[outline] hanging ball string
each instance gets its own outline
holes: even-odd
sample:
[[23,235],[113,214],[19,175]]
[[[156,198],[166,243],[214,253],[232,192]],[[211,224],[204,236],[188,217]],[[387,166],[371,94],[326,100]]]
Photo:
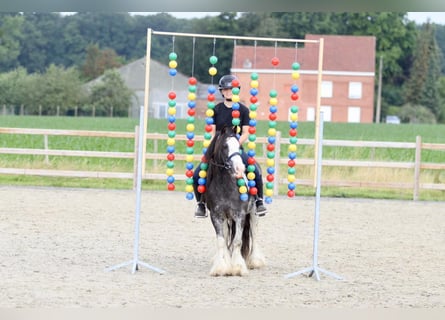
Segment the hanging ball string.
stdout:
[[[296,187],[295,183],[296,177],[295,160],[297,156],[297,152],[298,118],[298,108],[295,104],[299,97],[298,93],[299,89],[296,83],[291,86],[291,95],[292,105],[289,112],[290,116],[290,120],[289,125],[290,126],[289,133],[288,158],[288,173],[287,177],[288,183],[288,191],[287,193],[288,197],[294,197]],[[295,81],[294,73],[298,73],[300,66],[297,62],[292,64],[293,73],[292,71],[292,77]]]
[[192,71],[191,76],[188,80],[188,96],[187,94],[188,102],[187,104],[188,108],[187,114],[188,114],[186,129],[186,173],[185,171],[186,178],[185,180],[186,184],[185,188],[186,192],[186,199],[191,201],[194,197],[194,186],[193,188],[194,180],[193,182],[194,166],[193,162],[194,160],[195,130],[196,101],[197,93],[197,80],[194,76],[194,66],[195,38],[193,38],[192,65]]
[[249,123],[249,134],[248,138],[249,142],[247,143],[248,151],[248,160],[247,175],[249,191],[250,195],[257,195],[258,191],[255,180],[256,177],[255,172],[256,162],[255,158],[256,152],[256,136],[257,114],[258,88],[259,84],[258,79],[258,74],[256,72],[251,73],[250,90]]
[[[167,150],[167,161],[166,165],[167,167],[166,171],[167,177],[167,189],[171,191],[175,190],[174,165],[175,155],[175,148],[176,126],[176,94],[173,88],[173,79],[172,81],[172,87],[168,95],[169,100],[168,103],[168,127]],[[173,51],[169,55],[169,74],[173,77],[177,74],[176,70],[177,64],[177,55],[174,51],[174,36],[173,39]]]

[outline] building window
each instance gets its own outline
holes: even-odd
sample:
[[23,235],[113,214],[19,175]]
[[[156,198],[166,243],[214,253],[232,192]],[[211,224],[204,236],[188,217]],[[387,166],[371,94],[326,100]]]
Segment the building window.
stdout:
[[321,88],[321,97],[324,98],[332,98],[333,94],[333,85],[332,81],[322,81]]
[[360,107],[348,107],[348,122],[351,123],[360,123],[361,114],[361,110]]
[[307,108],[306,121],[315,121],[315,108],[313,107],[309,107]]
[[[323,112],[323,118],[324,122],[330,122],[332,118],[332,107],[330,106],[321,106],[320,108],[320,112]],[[306,121],[315,121],[315,117],[316,109],[313,107],[308,107],[307,110]]]
[[349,82],[349,98],[352,99],[361,99],[362,97],[362,83],[360,82]]

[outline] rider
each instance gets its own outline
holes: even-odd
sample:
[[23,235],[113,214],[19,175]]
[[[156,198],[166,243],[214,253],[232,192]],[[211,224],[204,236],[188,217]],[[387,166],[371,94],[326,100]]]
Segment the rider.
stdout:
[[[224,101],[217,104],[214,109],[212,129],[212,136],[214,136],[215,132],[220,130],[225,126],[232,126],[232,104],[233,106],[232,96],[233,80],[238,80],[234,75],[223,75],[219,81],[219,90],[224,100]],[[248,157],[247,152],[244,152],[242,145],[248,138],[249,116],[249,109],[243,104],[239,102],[240,120],[240,124],[241,130],[239,140],[241,148],[241,156],[247,169],[248,166]],[[256,215],[263,216],[267,213],[267,209],[263,203],[263,181],[259,165],[255,163],[255,183],[257,188],[256,205]],[[197,191],[200,167],[198,164],[194,172],[194,191],[197,202],[198,202],[195,213],[195,217],[200,218],[205,218],[207,215],[205,204],[201,199],[201,194]]]

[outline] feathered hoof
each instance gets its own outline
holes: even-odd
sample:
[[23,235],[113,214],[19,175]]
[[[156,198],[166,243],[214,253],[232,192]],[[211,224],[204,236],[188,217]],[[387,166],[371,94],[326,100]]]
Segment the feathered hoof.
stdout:
[[246,276],[250,273],[249,272],[246,265],[245,264],[239,265],[240,264],[233,266],[232,269],[231,275],[236,276]]
[[220,260],[219,263],[214,263],[211,269],[209,274],[212,276],[227,276],[231,275],[231,269],[229,265],[223,262],[223,260]]
[[261,255],[252,255],[247,258],[247,265],[249,269],[258,269],[263,267],[266,265],[265,260],[265,258]]

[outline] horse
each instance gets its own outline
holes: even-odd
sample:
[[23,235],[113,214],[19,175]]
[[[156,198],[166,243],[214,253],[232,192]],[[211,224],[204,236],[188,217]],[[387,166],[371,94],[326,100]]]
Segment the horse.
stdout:
[[254,196],[248,194],[247,201],[241,199],[237,182],[242,177],[246,182],[245,169],[240,153],[240,145],[235,133],[237,127],[225,127],[215,134],[204,156],[207,163],[206,191],[203,195],[206,205],[210,213],[210,218],[216,234],[216,252],[210,272],[211,276],[244,276],[248,274],[248,269],[262,268],[265,264],[265,260],[257,243],[258,219]]

